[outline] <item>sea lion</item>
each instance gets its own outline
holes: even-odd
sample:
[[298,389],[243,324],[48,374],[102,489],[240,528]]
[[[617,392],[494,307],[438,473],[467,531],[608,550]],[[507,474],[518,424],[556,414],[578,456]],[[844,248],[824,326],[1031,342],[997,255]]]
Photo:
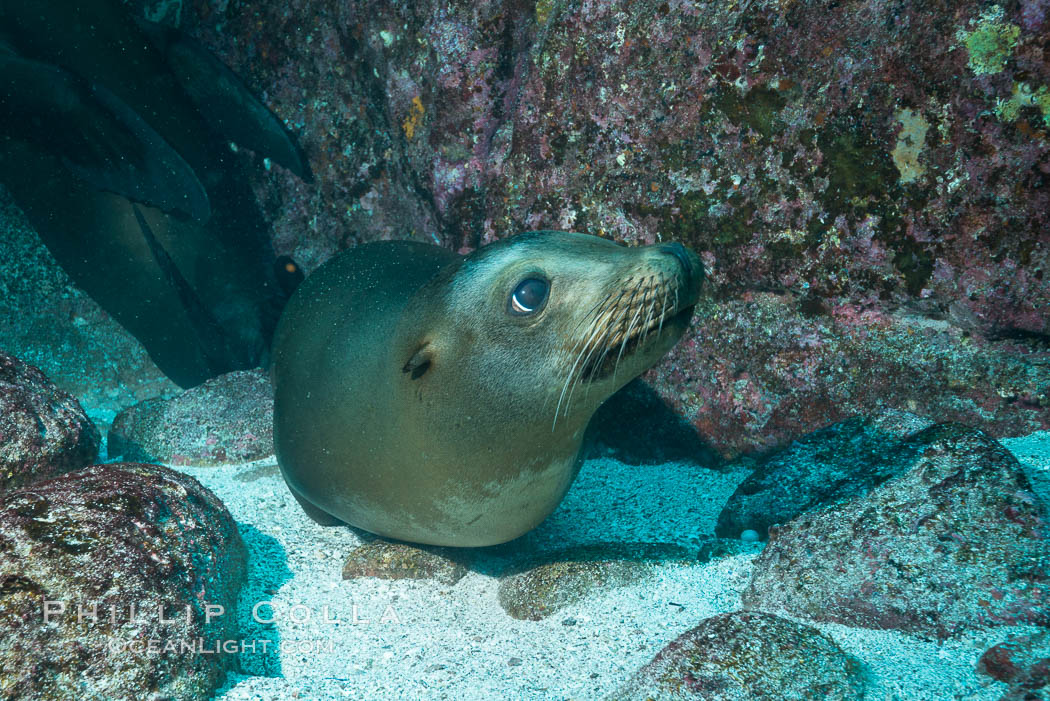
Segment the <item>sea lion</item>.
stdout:
[[295,275],[281,275],[270,239],[270,227],[258,204],[243,147],[234,153],[231,141],[309,178],[309,166],[284,126],[219,60],[177,30],[141,21],[122,0],[1,0],[0,5],[0,179],[43,242],[75,283],[141,342],[159,368],[181,387],[192,387],[216,375],[266,364],[275,324]]
[[462,256],[435,246],[407,241],[376,242],[355,247],[328,261],[302,283],[285,308],[275,335],[272,370],[275,389],[275,446],[280,469],[290,489],[310,516],[327,525],[343,522],[386,537],[433,545],[484,546],[506,542],[534,528],[558,505],[578,472],[585,429],[594,411],[612,393],[652,365],[674,345],[689,324],[704,273],[697,254],[677,243],[630,248],[589,235],[552,231],[521,233]]

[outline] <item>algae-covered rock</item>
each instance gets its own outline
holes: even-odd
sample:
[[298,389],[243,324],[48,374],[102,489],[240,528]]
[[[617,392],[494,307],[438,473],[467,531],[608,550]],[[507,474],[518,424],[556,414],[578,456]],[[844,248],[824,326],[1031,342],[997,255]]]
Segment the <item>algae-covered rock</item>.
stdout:
[[899,463],[884,461],[884,455],[902,438],[934,423],[906,412],[889,412],[880,416],[858,417],[834,424],[797,440],[789,445],[759,457],[753,473],[740,484],[719,516],[715,533],[726,538],[739,537],[745,530],[753,530],[764,540],[770,525],[787,522],[811,509],[863,495],[869,489],[895,475],[890,470],[900,467]]
[[99,432],[75,398],[55,387],[40,370],[0,351],[0,492],[83,467],[97,458],[100,439]]
[[247,462],[273,455],[273,404],[272,387],[266,372],[259,370],[232,372],[212,379],[171,399],[153,398],[132,406],[118,414],[109,432],[108,447],[110,455],[120,456],[127,460],[157,461],[177,465],[203,466]]
[[197,699],[209,696],[221,681],[233,657],[222,645],[236,639],[235,602],[245,575],[245,550],[233,519],[219,500],[195,480],[163,467],[131,463],[92,466],[0,495],[0,630],[0,696],[6,699],[160,698]]
[[725,701],[750,701],[756,699],[813,699],[851,701],[864,698],[864,687],[859,664],[840,649],[836,643],[815,629],[777,616],[753,611],[740,611],[718,615],[707,619],[666,646],[622,688],[610,696],[610,700],[634,701],[642,699]]
[[1003,697],[1005,701],[1025,701],[1044,698],[1050,688],[1050,632],[1045,631],[1037,634],[1011,636],[1008,640],[992,647],[983,653],[977,665],[978,672],[1010,685],[1008,693]]
[[975,627],[1027,623],[1050,625],[1050,549],[1046,508],[1031,493],[1024,471],[1012,454],[984,433],[956,424],[939,424],[905,439],[885,458],[897,475],[862,498],[808,513],[771,530],[768,544],[755,562],[754,576],[743,596],[744,605],[769,611],[783,610],[798,617],[870,628],[899,630],[927,637],[945,638]]

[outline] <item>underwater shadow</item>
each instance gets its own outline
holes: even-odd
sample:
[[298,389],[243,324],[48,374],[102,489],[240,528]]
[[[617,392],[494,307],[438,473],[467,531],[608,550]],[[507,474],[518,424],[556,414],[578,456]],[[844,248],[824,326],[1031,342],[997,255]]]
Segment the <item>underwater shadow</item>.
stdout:
[[719,454],[699,435],[694,427],[665,402],[653,388],[641,379],[635,379],[623,387],[602,404],[592,417],[588,430],[587,444],[584,449],[586,458],[611,457],[627,464],[644,465],[672,462],[694,462],[712,469],[719,469],[724,462]]
[[[253,619],[252,610],[257,603],[271,600],[281,585],[292,578],[293,573],[287,565],[287,555],[282,545],[274,538],[263,533],[250,524],[238,522],[238,527],[248,554],[246,582],[238,598],[237,612],[242,649],[238,656],[238,672],[246,675],[272,677],[283,677],[279,655],[280,637],[275,623],[260,623]],[[259,617],[264,620],[271,617],[272,613],[270,607],[262,607]]]
[[746,470],[723,471],[706,469],[694,463],[680,462],[639,466],[607,460],[593,460],[585,464],[580,475],[559,507],[535,529],[508,543],[479,549],[465,562],[471,571],[490,576],[503,576],[548,561],[642,560],[650,562],[685,561],[707,561],[727,547],[725,540],[716,537],[714,529],[726,501],[746,475]]

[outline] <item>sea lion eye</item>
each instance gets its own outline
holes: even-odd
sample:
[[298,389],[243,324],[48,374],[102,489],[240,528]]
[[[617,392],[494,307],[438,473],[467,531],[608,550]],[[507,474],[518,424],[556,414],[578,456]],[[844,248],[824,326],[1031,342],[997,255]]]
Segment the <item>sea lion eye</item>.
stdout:
[[532,314],[540,310],[548,297],[549,289],[549,282],[540,278],[527,278],[519,283],[514,290],[508,302],[508,310],[511,314],[520,316]]

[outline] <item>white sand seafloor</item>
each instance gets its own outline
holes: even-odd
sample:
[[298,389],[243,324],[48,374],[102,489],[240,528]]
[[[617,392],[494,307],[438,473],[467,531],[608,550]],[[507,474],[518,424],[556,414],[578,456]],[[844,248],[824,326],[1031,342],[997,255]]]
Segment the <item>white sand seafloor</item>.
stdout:
[[[345,556],[363,541],[349,528],[323,528],[308,519],[288,492],[273,461],[236,466],[178,469],[197,478],[223,500],[237,521],[250,553],[249,579],[237,613],[244,645],[254,640],[256,650],[241,653],[242,674],[233,674],[216,697],[228,701],[247,699],[431,699],[596,699],[614,691],[671,640],[708,616],[740,608],[740,594],[747,585],[756,551],[696,565],[662,564],[642,584],[600,592],[539,622],[514,620],[498,604],[495,568],[485,558],[454,586],[426,580],[341,579]],[[688,463],[632,466],[609,459],[588,460],[563,504],[527,539],[540,551],[601,542],[658,542],[694,545],[712,536],[717,514],[746,473],[721,473]],[[1012,633],[1032,632],[1025,627],[987,629],[939,644],[898,633],[820,624],[816,625],[862,663],[867,678],[867,699],[999,699],[1007,687],[974,671],[980,654]],[[1050,482],[1050,432],[1002,441],[1024,464],[1045,500]],[[250,609],[260,601],[260,615],[277,619],[272,625],[253,624]]]

